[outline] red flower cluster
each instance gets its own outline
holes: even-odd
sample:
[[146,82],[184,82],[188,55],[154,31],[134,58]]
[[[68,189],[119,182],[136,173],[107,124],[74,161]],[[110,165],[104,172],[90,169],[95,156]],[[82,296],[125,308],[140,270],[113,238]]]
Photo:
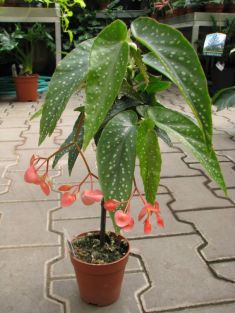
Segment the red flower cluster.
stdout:
[[[29,167],[26,171],[24,175],[24,178],[25,182],[30,183],[37,185],[39,185],[42,191],[47,195],[49,195],[51,190],[51,182],[48,176],[48,172],[47,170],[41,175],[38,174],[39,169],[47,162],[46,159],[38,157],[34,155],[31,158]],[[37,164],[39,166],[36,168]]]
[[[130,231],[134,226],[134,220],[130,213],[130,201],[133,195],[132,195],[130,199],[129,200],[124,202],[120,202],[114,199],[110,199],[105,202],[104,205],[105,209],[110,212],[115,211],[115,215],[114,216],[116,224],[125,231]],[[151,233],[152,229],[152,226],[150,222],[150,218],[153,212],[155,214],[157,226],[164,227],[164,221],[160,214],[160,210],[158,202],[155,202],[154,206],[149,203],[145,201],[141,198],[144,202],[144,206],[139,213],[138,218],[139,221],[143,219],[146,215],[146,217],[144,221],[144,233],[147,234]],[[125,203],[127,203],[126,207],[123,211],[122,209],[117,210],[118,207]]]
[[[130,203],[135,193],[140,197],[144,205],[139,213],[138,218],[139,222],[144,218],[144,233],[147,234],[151,233],[152,227],[150,220],[151,214],[155,215],[157,225],[164,228],[164,222],[161,216],[158,201],[153,205],[147,202],[142,196],[134,180],[135,187],[130,197],[127,201],[119,201],[115,199],[110,199],[104,202],[104,208],[109,212],[113,212],[116,225],[126,232],[131,230],[134,226],[134,221],[130,211]],[[101,190],[93,189],[93,177],[97,179],[99,178],[92,173],[87,164],[88,173],[80,183],[75,185],[62,185],[57,189],[62,192],[61,201],[61,207],[67,207],[73,204],[79,196],[82,185],[86,182],[89,177],[90,180],[90,189],[84,189],[81,194],[81,201],[86,205],[91,205],[102,200],[104,196]],[[51,157],[47,158],[44,158],[33,155],[30,161],[30,165],[24,175],[24,180],[29,183],[39,185],[43,192],[47,195],[50,193],[52,186],[51,182],[48,176],[49,161]],[[42,175],[39,175],[39,171],[43,167],[47,167]]]

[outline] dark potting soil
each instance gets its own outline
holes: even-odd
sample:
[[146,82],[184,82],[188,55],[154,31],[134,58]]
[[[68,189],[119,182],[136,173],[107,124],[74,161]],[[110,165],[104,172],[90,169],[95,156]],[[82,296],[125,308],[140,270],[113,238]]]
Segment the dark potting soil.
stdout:
[[88,263],[97,264],[101,264],[110,263],[116,261],[121,258],[127,253],[129,245],[127,240],[122,239],[113,233],[109,232],[106,233],[105,243],[103,247],[100,246],[99,232],[93,233],[87,233],[81,236],[81,234],[73,239],[72,243],[76,257],[81,260]]

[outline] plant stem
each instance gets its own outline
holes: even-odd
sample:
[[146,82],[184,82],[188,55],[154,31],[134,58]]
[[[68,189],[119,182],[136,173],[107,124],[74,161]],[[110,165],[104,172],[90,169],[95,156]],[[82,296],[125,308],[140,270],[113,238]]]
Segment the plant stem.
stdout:
[[106,211],[104,207],[104,199],[102,199],[101,204],[101,215],[100,232],[100,247],[103,247],[105,243],[105,237],[106,221]]

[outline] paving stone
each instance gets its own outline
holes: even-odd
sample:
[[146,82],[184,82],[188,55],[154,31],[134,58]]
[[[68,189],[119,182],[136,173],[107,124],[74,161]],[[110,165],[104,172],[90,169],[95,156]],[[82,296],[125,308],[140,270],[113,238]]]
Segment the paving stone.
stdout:
[[185,211],[194,209],[199,208],[208,208],[215,207],[231,206],[231,202],[229,200],[217,197],[203,184],[207,181],[206,178],[198,176],[200,177],[193,177],[173,178],[167,179],[169,178],[164,178],[160,181],[169,188],[172,194],[176,201],[171,204],[172,210],[185,210]]
[[5,246],[36,245],[54,244],[58,244],[59,240],[58,235],[50,231],[48,228],[49,211],[58,208],[58,201],[45,201],[39,202],[26,202],[4,203],[0,203],[0,212],[2,213],[0,227],[0,247]]
[[[135,247],[139,249],[149,273],[150,280],[152,281],[152,286],[142,294],[141,299],[147,312],[156,310],[158,313],[167,310],[210,303],[235,299],[235,286],[224,281],[219,280],[214,277],[203,260],[200,257],[196,249],[202,244],[201,239],[196,235],[190,235],[188,236],[169,237],[154,239],[142,240],[138,240],[134,242]],[[153,256],[157,257],[153,263]]]
[[230,150],[220,151],[221,153],[234,162],[235,162],[235,148],[234,150]]
[[213,141],[214,149],[217,150],[231,149],[235,149],[235,141],[233,141],[228,135],[222,134],[224,135],[220,134],[218,135],[214,135],[213,137]]
[[162,153],[172,153],[176,152],[177,153],[181,153],[181,150],[174,145],[173,147],[168,146],[164,141],[160,140],[159,141],[160,149]]
[[[235,187],[235,163],[231,162],[221,162],[220,164],[226,185],[228,187]],[[212,182],[208,185],[212,188],[216,188],[219,186],[214,182]]]
[[[1,146],[5,142],[15,141],[22,138],[21,136],[22,132],[22,128],[15,128],[13,127],[9,129],[1,128],[0,131],[0,140]],[[24,128],[27,129],[27,128],[28,127]]]
[[234,208],[226,209],[209,210],[193,212],[178,213],[179,218],[189,222],[193,223],[208,243],[208,244],[202,251],[208,261],[216,259],[225,258],[230,258],[235,257],[235,230],[234,226],[235,220],[235,206]]
[[[179,313],[234,313],[235,311],[235,302],[233,303],[218,304],[217,305],[215,301],[214,305],[212,304],[210,304],[203,306],[191,309],[187,308],[180,310],[174,310],[174,312]],[[173,313],[173,311],[169,311],[169,313],[171,312]]]
[[7,171],[16,164],[16,161],[10,161],[6,160],[4,161],[0,161],[0,185],[7,185],[11,182],[10,181],[9,179],[5,177]]
[[235,261],[229,261],[225,262],[212,264],[210,265],[220,277],[222,277],[221,276],[233,281],[234,283],[235,281]]
[[21,146],[25,142],[22,140],[18,140],[20,141],[14,141],[1,143],[0,146],[0,161],[5,160],[16,160],[17,158],[17,154],[15,150]]
[[212,118],[213,120],[213,127],[219,130],[225,130],[227,133],[230,129],[231,131],[234,127],[234,125],[225,117],[217,115],[214,114]]
[[[193,155],[189,149],[184,147],[184,145],[180,143],[176,143],[175,145],[184,152],[185,156],[183,160],[186,164],[195,163],[199,163],[199,162]],[[216,154],[219,161],[228,161],[228,159],[225,154],[220,151],[217,151]],[[192,167],[191,165],[190,167]]]
[[130,274],[125,274],[121,294],[119,300],[111,306],[103,307],[98,307],[89,305],[84,302],[80,299],[79,294],[78,288],[75,279],[57,281],[53,282],[53,287],[54,295],[67,301],[66,312],[69,313],[75,313],[80,312],[85,313],[89,313],[94,311],[98,313],[104,313],[112,311],[112,313],[125,313],[134,312],[136,313],[141,312],[138,304],[135,299],[135,295],[137,291],[144,287],[146,283],[144,275],[139,273],[137,274],[134,273]]
[[37,150],[40,151],[41,149],[50,148],[58,149],[59,146],[56,144],[54,142],[55,139],[53,137],[47,138],[39,147],[38,144],[38,136],[35,136],[35,134],[29,133],[31,134],[27,134],[27,139],[23,146],[18,148],[18,150],[33,149],[35,150],[35,154]]
[[[11,179],[11,188],[10,188],[8,193],[1,195],[0,199],[0,203],[8,202],[25,201],[40,201],[55,200],[59,199],[59,193],[52,191],[49,196],[44,195],[44,194],[40,189],[40,187],[32,184],[28,184],[24,182],[24,172],[22,171],[18,171],[20,172],[16,172],[8,173],[7,178]],[[56,176],[56,171],[55,174]]]
[[24,129],[28,127],[26,123],[26,120],[24,119],[20,119],[17,117],[11,117],[13,116],[9,117],[8,115],[8,117],[3,119],[1,125],[0,124],[0,129],[3,128],[11,128],[13,127],[22,128]]
[[59,313],[61,312],[59,303],[53,302],[46,298],[45,289],[45,284],[46,280],[45,273],[45,262],[58,254],[58,248],[48,247],[43,247],[39,248],[25,248],[0,250],[1,285],[0,301],[1,313],[45,313]]
[[[233,202],[234,205],[235,203],[235,188],[232,188],[227,190],[228,194],[228,199]],[[223,197],[224,195],[222,191],[220,190],[214,190],[215,194],[219,196],[219,197]]]

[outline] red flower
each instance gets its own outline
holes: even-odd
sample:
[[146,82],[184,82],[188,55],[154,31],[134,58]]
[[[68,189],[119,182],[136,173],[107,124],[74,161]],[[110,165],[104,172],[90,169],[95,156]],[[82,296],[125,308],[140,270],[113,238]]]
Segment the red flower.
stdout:
[[127,225],[122,228],[123,231],[128,232],[132,230],[134,226],[134,219],[131,217],[130,221]]
[[146,203],[139,213],[138,218],[139,222],[141,220],[147,215],[147,216],[144,222],[144,231],[147,235],[148,234],[151,232],[152,228],[150,221],[150,217],[152,214],[153,212],[156,216],[156,220],[157,224],[161,227],[164,227],[164,221],[160,214],[160,210],[158,202],[155,202],[154,206],[149,203]]
[[107,211],[111,212],[117,209],[117,208],[120,204],[120,202],[114,199],[110,199],[104,202],[104,207]]
[[99,190],[84,190],[81,195],[81,199],[84,204],[86,205],[90,205],[94,203],[95,202],[99,202],[101,201],[103,197],[103,193]]
[[125,213],[121,210],[117,210],[115,213],[115,221],[117,225],[118,226],[122,228],[128,226],[130,223],[131,225],[131,218],[130,214],[126,213]]
[[24,175],[24,178],[25,182],[35,184],[40,184],[40,178],[34,166],[32,164],[26,171]]
[[61,196],[61,205],[62,207],[66,207],[72,205],[76,200],[76,195],[72,193],[66,192]]

